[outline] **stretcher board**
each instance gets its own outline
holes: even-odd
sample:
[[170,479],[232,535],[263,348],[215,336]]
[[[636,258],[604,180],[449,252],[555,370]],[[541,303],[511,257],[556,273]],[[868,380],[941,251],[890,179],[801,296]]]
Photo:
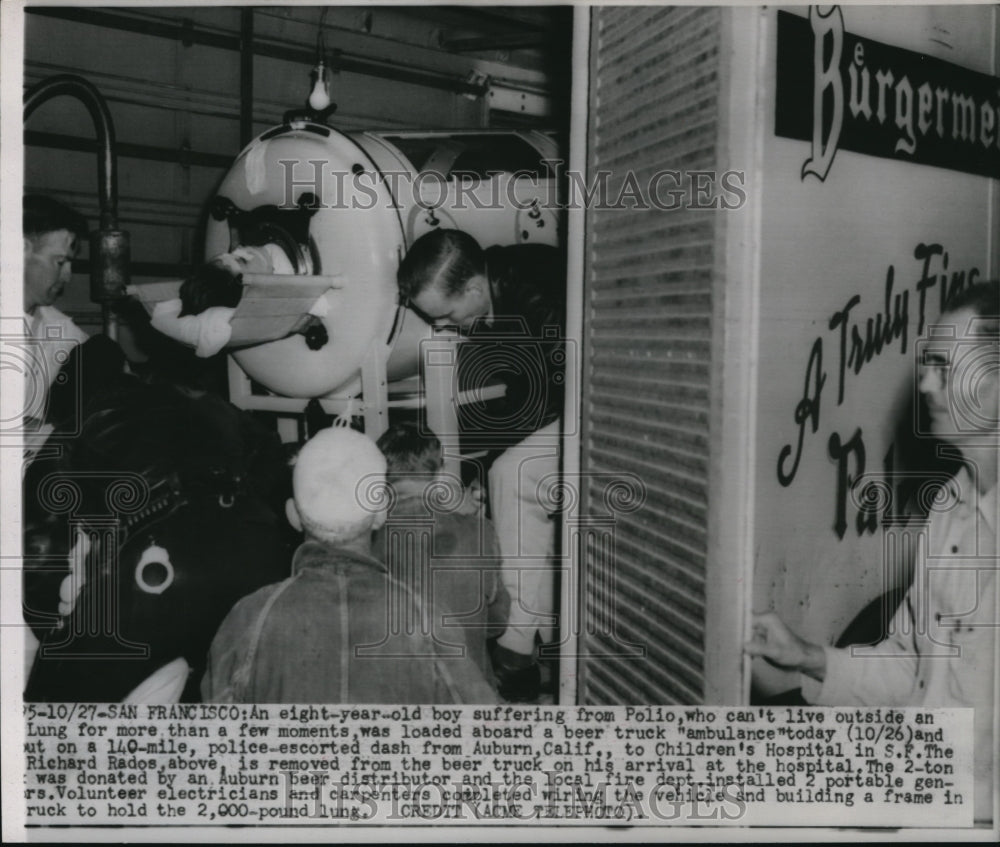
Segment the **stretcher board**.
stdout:
[[[339,275],[314,276],[294,278],[284,275],[245,274],[243,278],[243,294],[231,320],[232,336],[227,346],[243,346],[276,340],[285,337],[295,330],[325,292],[344,287],[344,278]],[[129,286],[126,290],[129,295],[138,299],[150,315],[158,303],[178,298],[182,280],[170,280]]]

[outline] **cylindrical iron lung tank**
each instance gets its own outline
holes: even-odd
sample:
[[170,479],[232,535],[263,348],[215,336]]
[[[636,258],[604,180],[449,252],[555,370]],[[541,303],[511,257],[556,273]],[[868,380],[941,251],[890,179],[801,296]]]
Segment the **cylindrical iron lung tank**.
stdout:
[[329,307],[323,321],[328,339],[313,350],[300,334],[235,351],[234,358],[250,378],[274,394],[299,398],[349,394],[356,390],[360,365],[373,339],[393,343],[386,371],[390,382],[417,374],[420,340],[429,336],[430,328],[414,313],[405,309],[398,321],[396,273],[401,258],[414,239],[437,226],[469,231],[482,245],[525,243],[559,244],[561,223],[556,194],[556,145],[550,137],[537,132],[372,132],[345,134],[325,125],[306,121],[293,121],[263,133],[239,155],[213,199],[206,237],[206,256],[221,254],[240,244],[271,242],[281,244],[298,274],[341,275],[343,285],[325,294]]

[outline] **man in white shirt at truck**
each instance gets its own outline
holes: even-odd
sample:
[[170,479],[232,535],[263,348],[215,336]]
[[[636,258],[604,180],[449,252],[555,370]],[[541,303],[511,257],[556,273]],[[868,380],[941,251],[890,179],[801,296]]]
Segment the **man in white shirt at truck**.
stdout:
[[1000,429],[1000,328],[997,281],[974,284],[952,298],[935,328],[941,330],[920,345],[918,388],[925,401],[932,434],[961,457],[962,465],[937,499],[928,522],[926,567],[920,568],[890,623],[887,637],[876,645],[838,649],[806,641],[788,628],[775,612],[754,615],[752,639],[744,650],[776,666],[802,673],[802,694],[808,703],[831,706],[970,707],[974,709],[974,740],[975,819],[982,822],[992,818],[995,644],[998,606],[997,490]]

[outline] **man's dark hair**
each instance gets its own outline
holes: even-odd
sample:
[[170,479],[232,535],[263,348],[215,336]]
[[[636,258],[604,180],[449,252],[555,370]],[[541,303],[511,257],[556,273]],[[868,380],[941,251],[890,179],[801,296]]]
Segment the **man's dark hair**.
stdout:
[[435,435],[410,422],[399,422],[389,427],[376,442],[387,461],[387,482],[391,484],[402,479],[411,479],[416,476],[432,477],[441,469],[443,462],[443,455],[441,442]]
[[195,269],[192,275],[183,282],[179,291],[182,306],[179,316],[196,315],[211,307],[220,306],[236,308],[242,296],[242,274],[234,274],[228,269],[211,261],[202,264]]
[[977,334],[983,334],[995,337],[1000,333],[1000,280],[987,280],[964,288],[946,302],[946,312],[952,312],[967,308],[972,310],[982,320],[977,323]]
[[63,230],[73,233],[79,241],[86,241],[89,230],[87,220],[83,215],[57,200],[43,195],[30,194],[23,197],[23,236],[34,240],[52,232]]
[[401,263],[397,275],[401,303],[408,302],[432,286],[439,285],[446,296],[451,296],[460,292],[469,279],[485,273],[485,258],[483,249],[473,237],[462,231],[451,229],[436,229],[422,236],[414,242]]

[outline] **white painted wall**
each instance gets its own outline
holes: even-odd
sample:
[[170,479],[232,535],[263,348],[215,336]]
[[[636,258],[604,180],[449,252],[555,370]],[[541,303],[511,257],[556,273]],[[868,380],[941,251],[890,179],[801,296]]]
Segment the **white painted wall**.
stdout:
[[[848,502],[843,539],[834,530],[837,502],[837,466],[828,454],[828,441],[835,433],[846,442],[860,426],[867,456],[867,472],[879,472],[900,421],[906,422],[913,390],[919,304],[916,287],[924,265],[913,256],[917,244],[939,243],[948,254],[948,271],[978,269],[981,279],[996,274],[997,181],[956,171],[838,150],[824,182],[801,171],[810,154],[810,143],[775,136],[776,9],[730,10],[744,39],[730,57],[730,98],[734,112],[721,147],[726,164],[748,170],[748,207],[727,217],[723,239],[726,299],[723,413],[717,425],[722,440],[717,456],[719,502],[714,505],[716,573],[732,572],[716,589],[733,601],[740,593],[728,579],[751,586],[743,601],[757,611],[773,608],[804,636],[830,644],[868,602],[883,591],[882,532],[859,535],[855,528],[856,509]],[[994,6],[880,8],[843,6],[845,31],[936,57],[979,72],[997,75],[998,16]],[[856,295],[860,298],[850,317],[860,324],[884,311],[884,293],[889,266],[894,269],[894,294],[910,291],[906,347],[897,339],[856,375],[848,370],[842,402],[838,402],[840,329],[829,329],[829,319]],[[796,406],[802,401],[810,352],[820,338],[826,382],[821,392],[818,430],[806,424],[800,464],[791,485],[779,484],[777,467],[783,447],[797,445]],[[746,627],[745,613],[710,636],[730,669]],[[779,691],[799,683],[761,664],[753,666],[756,681],[766,691]],[[937,286],[928,293],[925,316],[931,322],[940,311]],[[752,123],[740,122],[753,101]],[[942,271],[942,258],[936,257],[930,271]],[[736,489],[724,489],[729,473]],[[805,17],[806,6],[790,10]],[[754,67],[737,66],[751,58]]]

